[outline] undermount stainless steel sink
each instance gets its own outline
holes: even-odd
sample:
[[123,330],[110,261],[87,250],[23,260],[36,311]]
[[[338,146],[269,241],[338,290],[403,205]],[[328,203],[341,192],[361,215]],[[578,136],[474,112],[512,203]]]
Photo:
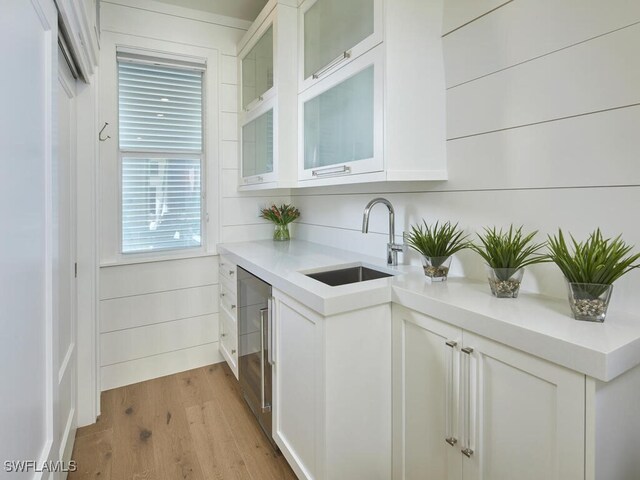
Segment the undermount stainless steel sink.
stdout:
[[393,274],[377,270],[362,266],[358,266],[354,267],[342,268],[334,270],[306,274],[307,276],[326,284],[330,286],[337,286],[367,281],[382,278],[393,276]]

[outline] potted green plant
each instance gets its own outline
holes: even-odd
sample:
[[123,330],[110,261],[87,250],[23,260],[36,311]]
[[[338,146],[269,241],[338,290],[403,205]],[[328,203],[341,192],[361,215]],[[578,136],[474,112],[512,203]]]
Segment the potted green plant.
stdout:
[[277,241],[286,241],[290,239],[289,224],[301,216],[297,208],[290,204],[283,204],[279,207],[274,204],[270,205],[272,206],[261,209],[259,216],[274,223],[275,227],[274,232],[273,239]]
[[419,224],[411,227],[411,231],[407,234],[406,239],[407,244],[422,255],[423,268],[425,275],[433,281],[446,281],[448,276],[452,255],[468,246],[467,237],[458,227],[458,224],[452,225],[449,221],[442,224],[437,222],[430,227],[423,219],[423,225]]
[[564,275],[568,285],[568,294],[570,306],[575,319],[599,322],[604,322],[612,292],[614,281],[640,265],[634,265],[640,258],[640,254],[630,254],[633,247],[626,244],[619,235],[613,239],[609,238],[605,239],[598,227],[585,242],[578,242],[571,236],[572,252],[569,247],[560,228],[557,236],[550,236],[548,241],[550,258],[560,269]]
[[546,255],[539,253],[541,249],[545,247],[546,243],[533,243],[537,230],[528,234],[523,234],[523,227],[515,228],[512,224],[507,231],[498,230],[494,227],[485,229],[485,234],[477,234],[480,240],[480,244],[470,244],[470,248],[479,254],[485,261],[487,265],[488,279],[492,294],[499,298],[517,298],[524,273],[524,268],[530,265],[549,261]]

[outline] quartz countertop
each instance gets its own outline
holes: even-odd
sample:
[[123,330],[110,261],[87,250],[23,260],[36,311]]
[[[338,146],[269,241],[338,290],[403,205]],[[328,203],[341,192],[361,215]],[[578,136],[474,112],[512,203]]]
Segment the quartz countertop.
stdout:
[[[518,299],[499,299],[492,296],[487,283],[452,277],[445,282],[433,283],[425,277],[420,266],[401,265],[387,268],[384,258],[373,257],[304,241],[275,242],[268,240],[218,245],[219,252],[280,290],[296,299],[324,316],[333,315],[384,303],[393,302],[466,330],[505,344],[602,381],[609,381],[640,364],[640,316],[612,310],[603,324],[573,320],[567,300],[520,291]],[[352,265],[364,265],[394,274],[394,276],[332,288],[304,274]]]

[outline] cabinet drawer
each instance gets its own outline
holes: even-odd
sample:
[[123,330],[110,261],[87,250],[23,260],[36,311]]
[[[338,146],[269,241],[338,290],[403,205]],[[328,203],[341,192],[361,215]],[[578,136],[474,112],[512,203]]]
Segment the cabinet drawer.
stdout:
[[[234,285],[236,281],[237,275],[237,266],[226,257],[221,255],[219,259],[219,276],[223,277]],[[233,287],[233,291],[235,292],[237,288]]]
[[237,318],[237,298],[236,293],[232,291],[226,287],[225,283],[221,282],[220,285],[220,291],[219,295],[220,299],[220,311],[223,311],[232,318],[235,325]]
[[238,347],[236,329],[232,318],[231,318],[223,311],[219,312],[220,328],[220,342],[219,344],[221,353],[236,376],[238,378]]

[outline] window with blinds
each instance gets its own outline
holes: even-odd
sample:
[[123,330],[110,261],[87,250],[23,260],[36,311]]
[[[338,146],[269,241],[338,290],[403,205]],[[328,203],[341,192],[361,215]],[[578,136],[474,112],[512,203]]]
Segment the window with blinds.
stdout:
[[135,253],[202,246],[202,194],[201,177],[203,161],[203,70],[150,61],[142,61],[119,55],[118,60],[119,122],[119,141],[121,168],[121,204],[122,253]]

